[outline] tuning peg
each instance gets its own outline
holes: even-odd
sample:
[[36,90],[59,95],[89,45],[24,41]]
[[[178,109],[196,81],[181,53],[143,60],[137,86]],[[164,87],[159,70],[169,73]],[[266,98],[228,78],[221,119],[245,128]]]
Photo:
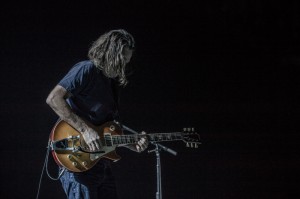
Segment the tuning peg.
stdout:
[[187,129],[185,128],[183,128],[183,130],[185,133]]
[[186,147],[190,147],[189,142],[187,142],[186,145]]
[[198,144],[196,142],[195,144],[195,148],[198,148]]
[[193,128],[192,126],[191,131],[194,132],[194,127]]
[[191,128],[187,128],[188,132],[192,131],[191,130]]

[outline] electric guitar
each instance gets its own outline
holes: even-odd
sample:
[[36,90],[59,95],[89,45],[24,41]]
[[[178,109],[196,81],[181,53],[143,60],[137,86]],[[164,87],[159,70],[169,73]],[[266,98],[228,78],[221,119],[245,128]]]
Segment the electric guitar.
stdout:
[[100,151],[90,151],[87,145],[79,132],[66,122],[62,120],[59,120],[52,129],[49,140],[50,146],[54,159],[58,165],[64,167],[69,170],[75,172],[82,172],[90,169],[102,158],[106,158],[117,162],[121,157],[115,153],[116,147],[128,144],[136,143],[139,139],[146,136],[149,142],[175,141],[180,140],[186,143],[187,148],[188,147],[198,148],[200,138],[198,134],[193,132],[193,128],[185,128],[183,132],[164,133],[146,134],[136,134],[124,135],[121,127],[118,122],[112,122],[114,121],[107,122],[100,126],[93,126],[100,138],[101,146]]

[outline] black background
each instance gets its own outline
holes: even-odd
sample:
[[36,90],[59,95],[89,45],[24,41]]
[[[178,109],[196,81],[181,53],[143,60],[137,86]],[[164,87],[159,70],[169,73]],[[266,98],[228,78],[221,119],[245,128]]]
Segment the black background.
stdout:
[[[299,118],[299,104],[296,97],[299,91],[298,75],[295,70],[300,66],[299,41],[300,3],[296,1],[259,1],[231,0],[224,2],[197,2],[185,1],[177,2],[168,0],[163,2],[145,1],[99,1],[95,4],[86,2],[77,4],[72,1],[59,2],[23,3],[12,2],[1,7],[1,71],[0,75],[1,99],[1,198],[35,198],[45,156],[48,137],[57,117],[45,102],[47,95],[73,64],[86,58],[87,51],[91,43],[107,30],[123,28],[130,32],[135,38],[137,48],[130,66],[135,71],[129,78],[130,84],[122,90],[121,107],[122,120],[125,125],[138,131],[144,130],[149,133],[181,131],[183,127],[194,127],[201,136],[202,144],[198,149],[186,148],[183,142],[163,143],[178,152],[177,157],[165,152],[161,152],[163,198],[173,199],[184,198],[294,198],[299,179],[295,176],[299,166],[298,143],[296,125]],[[155,198],[156,186],[156,155],[145,152],[138,154],[123,148],[118,148],[117,152],[123,159],[112,165],[116,177],[120,198]],[[39,198],[64,198],[64,194],[59,182],[50,180],[44,172]],[[49,169],[51,175],[56,176],[57,167],[50,156]]]

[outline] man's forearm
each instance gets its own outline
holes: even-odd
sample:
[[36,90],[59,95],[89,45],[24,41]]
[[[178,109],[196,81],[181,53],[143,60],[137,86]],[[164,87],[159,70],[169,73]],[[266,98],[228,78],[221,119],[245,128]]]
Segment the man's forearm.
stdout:
[[78,131],[81,133],[85,133],[87,131],[88,127],[84,121],[72,111],[68,104],[64,101],[62,102],[57,102],[54,104],[49,104],[50,106],[54,111],[61,119],[65,121]]
[[72,111],[70,107],[67,103],[64,96],[66,95],[66,91],[61,88],[56,88],[50,94],[47,99],[47,103],[60,118],[65,121],[82,134],[86,132],[88,132],[87,131],[89,127],[81,118]]

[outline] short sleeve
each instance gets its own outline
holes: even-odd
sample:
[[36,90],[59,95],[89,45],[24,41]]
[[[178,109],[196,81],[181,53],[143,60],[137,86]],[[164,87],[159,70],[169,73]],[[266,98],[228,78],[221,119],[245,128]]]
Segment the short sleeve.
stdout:
[[85,61],[84,62],[80,62],[73,66],[67,74],[63,77],[58,84],[59,85],[65,88],[66,90],[74,95],[75,95],[81,92],[88,84],[92,78],[93,76],[93,72],[94,66],[91,62]]

